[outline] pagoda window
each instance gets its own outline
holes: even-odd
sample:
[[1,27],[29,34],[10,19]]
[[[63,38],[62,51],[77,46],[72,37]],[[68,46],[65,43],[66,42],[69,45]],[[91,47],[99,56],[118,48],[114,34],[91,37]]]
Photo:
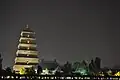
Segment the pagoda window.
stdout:
[[25,38],[29,37],[27,38],[36,38],[33,36],[29,35],[30,36],[28,37],[28,35],[23,35],[24,36],[20,36]]
[[34,47],[21,47],[20,45],[19,50],[29,50],[36,51],[36,48]]
[[27,37],[30,37],[30,35],[27,35]]
[[29,29],[25,29],[22,31],[30,32],[34,32],[34,31]]
[[21,40],[20,44],[21,43],[30,44],[35,44],[37,43],[33,40],[26,39],[28,40]]
[[31,48],[28,47],[27,49],[29,50]]
[[29,64],[29,61],[27,61],[27,64]]
[[23,37],[35,38],[35,35],[34,34],[24,33],[20,36]]
[[30,43],[29,39],[27,42],[28,43]]
[[23,57],[34,58],[39,58],[35,55],[31,55],[27,54],[17,54],[17,57]]
[[27,33],[23,33],[22,36],[25,35],[31,35],[33,34]]

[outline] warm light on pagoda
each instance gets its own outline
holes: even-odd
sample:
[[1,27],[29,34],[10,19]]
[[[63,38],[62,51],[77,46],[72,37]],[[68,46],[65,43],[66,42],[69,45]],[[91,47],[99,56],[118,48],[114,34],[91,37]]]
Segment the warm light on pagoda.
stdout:
[[27,41],[28,44],[30,41]]
[[29,37],[29,35],[26,36]]
[[28,47],[27,49],[29,50],[31,48]]
[[28,60],[27,63],[28,64],[29,64]]
[[[32,41],[36,43],[35,41],[37,40],[32,36],[36,36],[35,35],[34,33],[36,33],[29,28],[28,29],[28,25],[26,25],[26,28],[21,31],[21,33],[19,41],[18,48],[16,54],[15,63],[13,67],[13,71],[14,69],[15,73],[26,74],[24,72],[25,68],[28,68],[34,66],[38,64],[38,60],[37,55],[38,51],[35,51],[31,49],[36,49],[36,44],[33,44],[31,43]],[[33,55],[37,57],[35,58],[34,58],[30,56],[34,56]],[[19,55],[24,55],[22,57]],[[31,64],[32,62],[32,66]]]

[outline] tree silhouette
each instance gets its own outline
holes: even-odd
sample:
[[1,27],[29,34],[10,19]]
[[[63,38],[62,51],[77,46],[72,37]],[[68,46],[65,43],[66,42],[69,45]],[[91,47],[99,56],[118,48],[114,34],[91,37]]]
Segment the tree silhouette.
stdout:
[[74,62],[72,66],[72,70],[75,71],[79,66],[80,68],[80,62]]
[[63,67],[64,74],[71,74],[72,72],[72,68],[71,64],[67,61],[65,65],[64,63],[64,69]]
[[12,71],[10,67],[7,67],[5,70],[7,75],[12,75]]
[[1,57],[1,53],[0,56],[0,76],[2,73],[2,61],[3,59]]
[[35,71],[33,67],[29,68],[25,68],[25,73],[29,75],[34,75],[35,73]]
[[40,74],[42,71],[42,67],[39,65],[38,64],[37,74]]

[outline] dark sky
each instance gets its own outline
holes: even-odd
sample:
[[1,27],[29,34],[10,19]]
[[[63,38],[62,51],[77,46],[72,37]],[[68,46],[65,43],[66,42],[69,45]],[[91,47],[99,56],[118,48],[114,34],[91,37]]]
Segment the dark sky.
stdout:
[[83,60],[91,60],[91,59],[96,57],[97,56],[101,58],[102,60],[102,66],[106,66],[111,67],[114,65],[120,65],[119,60],[120,62],[120,9],[119,2],[115,1],[110,2],[110,0],[107,2],[100,0],[93,0],[95,1],[89,0],[67,0],[18,0],[0,0],[0,37],[1,35],[0,42],[0,51],[3,58],[3,67],[12,66],[14,62],[15,55],[17,47],[21,29],[23,29],[25,24],[29,24],[29,27],[33,29],[36,33],[37,42],[38,46],[37,48],[40,52],[39,57],[40,55],[40,59],[43,58],[47,60],[52,60],[55,58],[61,63],[65,63],[67,60],[71,62]]

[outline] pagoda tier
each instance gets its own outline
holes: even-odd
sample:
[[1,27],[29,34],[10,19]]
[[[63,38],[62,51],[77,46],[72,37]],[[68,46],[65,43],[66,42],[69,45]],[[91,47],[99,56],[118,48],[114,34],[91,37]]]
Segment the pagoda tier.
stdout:
[[35,32],[31,30],[28,26],[27,24],[26,28],[21,31],[19,42],[18,47],[16,54],[15,63],[13,67],[13,70],[15,70],[15,72],[19,72],[21,68],[29,68],[35,66],[39,63],[38,54],[38,52],[36,48],[37,47],[35,35]]

